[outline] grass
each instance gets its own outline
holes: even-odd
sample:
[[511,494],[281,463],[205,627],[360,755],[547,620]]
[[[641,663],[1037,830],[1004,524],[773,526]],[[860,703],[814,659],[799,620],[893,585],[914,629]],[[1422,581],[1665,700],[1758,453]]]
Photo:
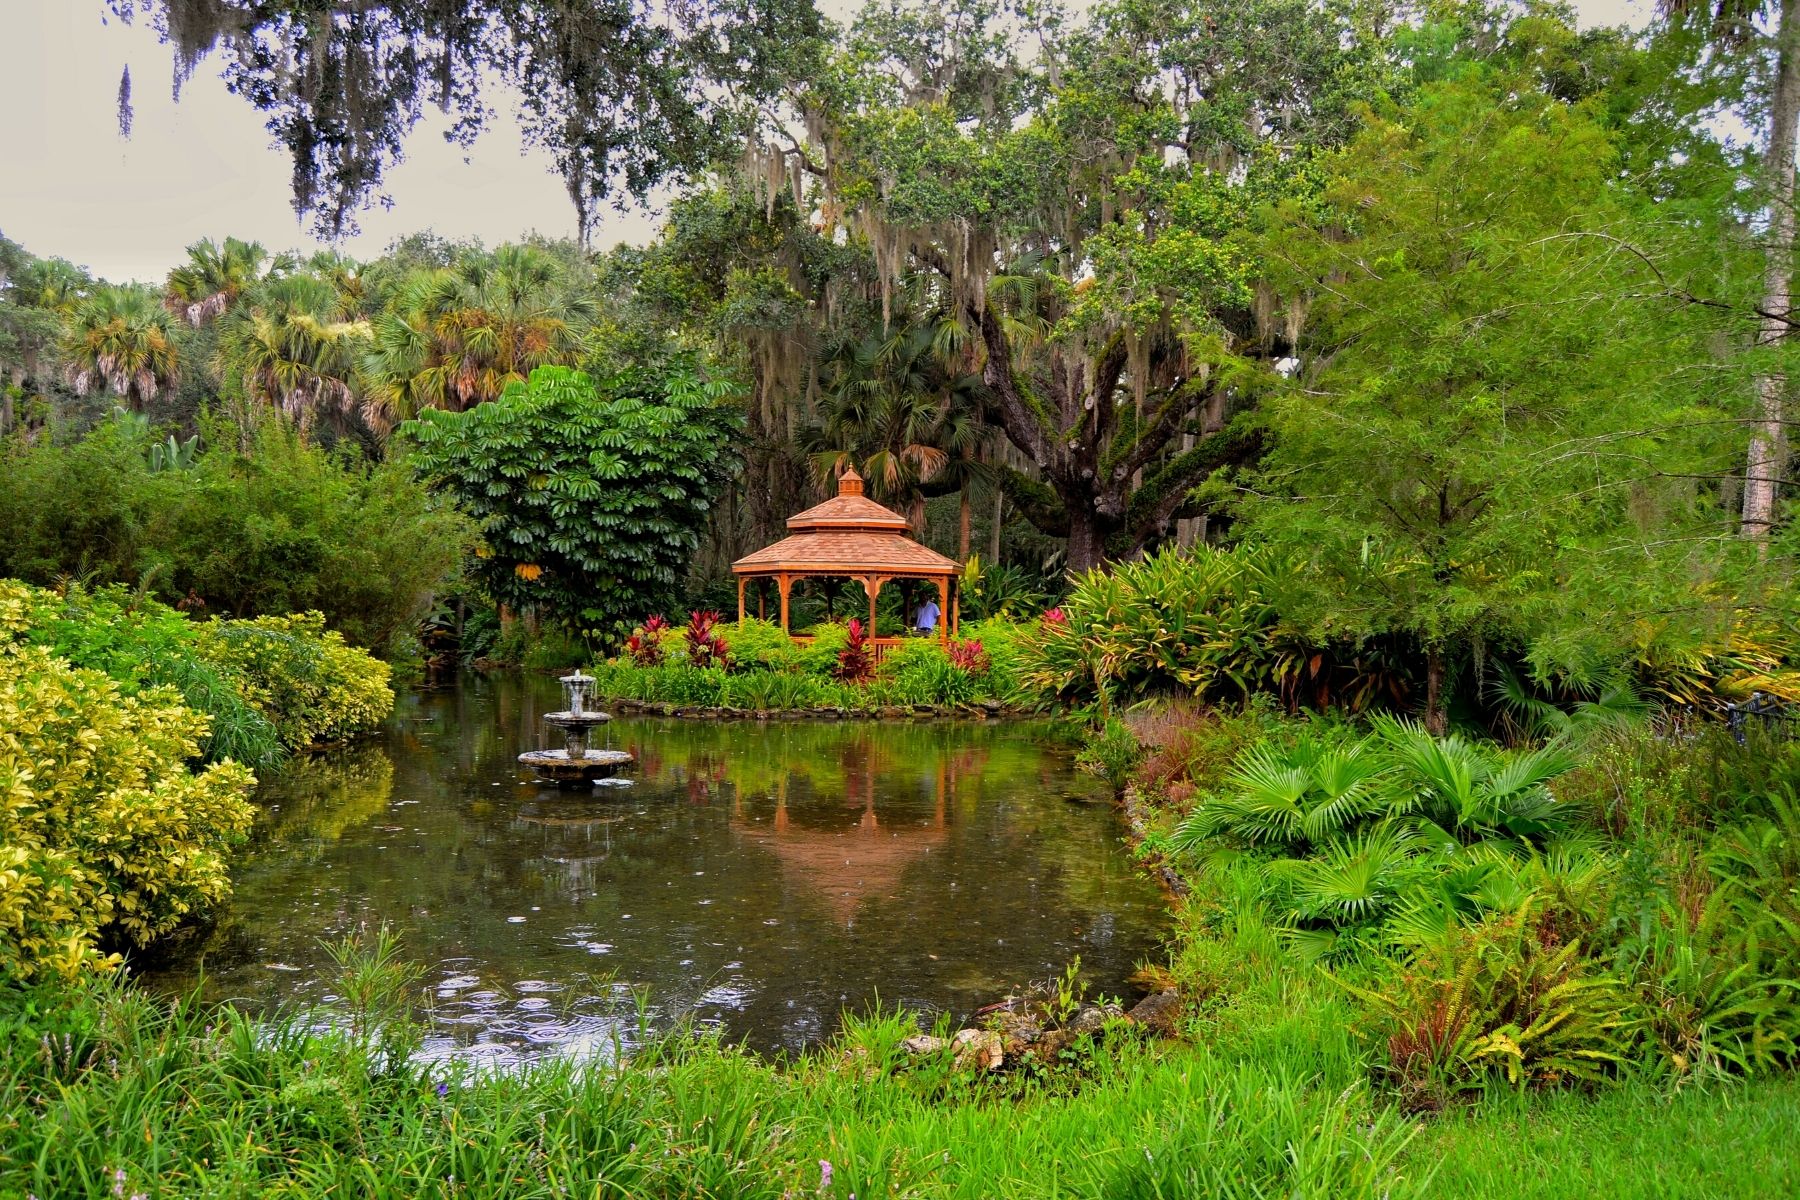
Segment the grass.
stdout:
[[710,1041],[666,1041],[620,1065],[556,1061],[509,1073],[441,1075],[407,1061],[403,1022],[319,1032],[294,1019],[260,1026],[234,1011],[163,1005],[126,986],[77,992],[15,1015],[3,1053],[0,1194],[49,1196],[369,1196],[1014,1197],[1340,1196],[1421,1194],[1395,1163],[1413,1132],[1353,1079],[1320,1077],[1306,1062],[1260,1061],[1196,1046],[1164,1051],[1127,1036],[1108,1039],[1067,1069],[1081,1080],[1009,1081],[1003,1089],[937,1059],[913,1066],[891,1050],[912,1024],[891,1014],[852,1024],[838,1044],[780,1067]]
[[1789,1198],[1800,1194],[1800,1155],[1795,1152],[1794,1135],[1800,1128],[1800,1080],[1786,1077],[1670,1093],[1653,1085],[1629,1083],[1591,1095],[1499,1093],[1475,1109],[1440,1117],[1422,1129],[1409,1151],[1407,1163],[1436,1163],[1430,1195],[1448,1200],[1504,1197],[1510,1200],[1567,1200],[1571,1196],[1602,1195],[1611,1200],[1666,1200],[1677,1197]]
[[1315,996],[1292,994],[1293,1020],[1245,1033],[1219,1022],[1217,1044],[1154,1045],[1116,1033],[1055,1072],[996,1081],[959,1071],[944,1057],[909,1062],[896,1048],[913,1023],[891,1012],[851,1022],[835,1045],[778,1065],[709,1040],[665,1040],[624,1063],[553,1061],[510,1072],[471,1073],[419,1067],[404,1056],[414,1031],[391,1008],[395,975],[354,956],[345,962],[345,992],[382,1022],[346,1020],[328,1030],[295,1018],[260,1025],[233,1011],[165,1004],[124,985],[76,989],[55,997],[11,995],[0,1029],[0,1196],[115,1198],[282,1196],[489,1197],[999,1198],[1354,1197],[1627,1197],[1794,1196],[1800,1189],[1791,1131],[1800,1127],[1800,1081],[1785,1079],[1671,1093],[1631,1082],[1593,1095],[1496,1092],[1480,1105],[1420,1121],[1403,1117],[1363,1082],[1365,1065]]

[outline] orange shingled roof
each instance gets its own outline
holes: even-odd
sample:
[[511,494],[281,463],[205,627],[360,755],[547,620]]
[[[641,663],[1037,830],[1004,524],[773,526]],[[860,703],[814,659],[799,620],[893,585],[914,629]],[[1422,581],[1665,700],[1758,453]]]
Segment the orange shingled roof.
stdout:
[[840,477],[838,495],[787,520],[792,535],[732,563],[736,574],[769,574],[786,571],[802,574],[896,573],[934,575],[959,574],[959,564],[908,537],[908,523],[902,516],[864,496],[862,478],[851,468]]

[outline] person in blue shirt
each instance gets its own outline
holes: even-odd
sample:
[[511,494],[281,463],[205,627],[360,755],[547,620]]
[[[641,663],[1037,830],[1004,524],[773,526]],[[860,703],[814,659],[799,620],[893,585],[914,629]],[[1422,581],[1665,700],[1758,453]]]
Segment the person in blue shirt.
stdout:
[[921,634],[929,634],[933,633],[940,616],[941,611],[935,600],[927,599],[917,610],[914,623],[916,631]]

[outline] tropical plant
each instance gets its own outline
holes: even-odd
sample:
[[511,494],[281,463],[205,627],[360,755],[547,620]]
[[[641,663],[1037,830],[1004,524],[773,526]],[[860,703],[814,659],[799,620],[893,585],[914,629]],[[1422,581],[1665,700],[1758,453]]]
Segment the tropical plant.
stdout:
[[636,665],[646,667],[659,665],[664,657],[660,639],[662,631],[668,626],[667,620],[659,615],[651,615],[632,632],[625,645],[625,651]]
[[730,666],[731,648],[719,633],[720,613],[715,610],[696,610],[690,613],[690,619],[682,634],[687,664],[697,668],[715,667],[727,671]]
[[[322,412],[341,424],[359,409],[354,371],[371,335],[369,325],[344,311],[344,297],[329,279],[306,272],[282,275],[258,286],[221,320],[214,367],[225,386],[248,400],[273,406],[305,427]],[[366,404],[360,407],[365,420],[378,415]]]
[[[100,672],[76,668],[38,647],[0,647],[0,973],[17,982],[47,977],[64,979],[118,962],[108,951],[147,944],[216,906],[230,891],[225,851],[249,829],[253,810],[246,799],[254,781],[248,769],[231,762],[190,770],[206,734],[206,719],[182,707],[172,689],[153,687],[131,696]],[[22,604],[0,599],[0,636],[20,633]]]
[[[165,302],[170,312],[197,328],[223,315],[241,295],[260,280],[269,257],[267,250],[259,243],[226,237],[222,245],[209,238],[201,240],[187,247],[187,261],[169,272],[165,289]],[[278,271],[292,264],[284,257],[275,264]]]
[[1162,691],[1221,698],[1276,690],[1306,656],[1304,645],[1286,635],[1273,595],[1300,566],[1292,558],[1255,549],[1224,550],[1202,545],[1191,550],[1166,549],[1144,559],[1076,576],[1069,597],[1021,645],[1024,679],[1033,686],[1063,698],[1109,702],[1114,698],[1134,698]]
[[433,408],[457,412],[499,397],[511,384],[523,382],[537,367],[579,365],[586,353],[586,327],[597,314],[591,294],[572,285],[561,262],[536,247],[509,244],[489,253],[467,253],[452,266],[412,277],[372,323],[372,346],[363,359],[361,375],[370,423],[384,430]]
[[628,373],[598,385],[584,373],[558,367],[540,367],[527,382],[513,382],[500,399],[460,413],[429,409],[406,428],[412,467],[421,478],[448,492],[479,522],[485,541],[473,564],[473,576],[495,601],[520,609],[535,607],[573,626],[632,620],[666,606],[689,564],[716,496],[737,468],[733,437],[742,424],[734,386],[675,363],[662,374]]
[[79,396],[97,388],[122,397],[134,411],[174,384],[180,365],[173,322],[154,292],[141,286],[102,286],[74,305],[65,334],[64,353],[70,384]]
[[869,639],[859,618],[851,618],[846,627],[846,639],[843,648],[837,653],[837,663],[834,675],[839,681],[849,683],[864,683],[873,675],[874,665]]
[[1545,936],[1538,906],[1529,904],[1512,913],[1492,918],[1473,929],[1458,929],[1421,950],[1377,987],[1345,985],[1369,1006],[1388,1057],[1387,1067],[1411,1108],[1438,1107],[1456,1093],[1480,1087],[1484,1079],[1496,1075],[1515,1085],[1543,1087],[1597,1082],[1625,1062],[1638,1035],[1629,995],[1617,979],[1595,973],[1581,955],[1581,945]]

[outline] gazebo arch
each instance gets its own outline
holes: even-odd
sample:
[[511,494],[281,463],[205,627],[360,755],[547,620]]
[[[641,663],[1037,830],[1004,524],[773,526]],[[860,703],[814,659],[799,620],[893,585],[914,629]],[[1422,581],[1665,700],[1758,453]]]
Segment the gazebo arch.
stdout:
[[896,579],[917,579],[936,582],[940,611],[937,635],[946,642],[959,623],[951,591],[962,570],[957,563],[910,538],[906,518],[864,496],[864,480],[851,468],[839,476],[837,496],[786,520],[790,535],[731,564],[738,579],[738,620],[745,619],[746,585],[752,579],[773,578],[780,598],[780,626],[789,634],[790,596],[793,583],[800,578],[849,578],[861,583],[869,599],[870,637],[878,652],[894,639],[874,639],[877,600],[883,585]]

